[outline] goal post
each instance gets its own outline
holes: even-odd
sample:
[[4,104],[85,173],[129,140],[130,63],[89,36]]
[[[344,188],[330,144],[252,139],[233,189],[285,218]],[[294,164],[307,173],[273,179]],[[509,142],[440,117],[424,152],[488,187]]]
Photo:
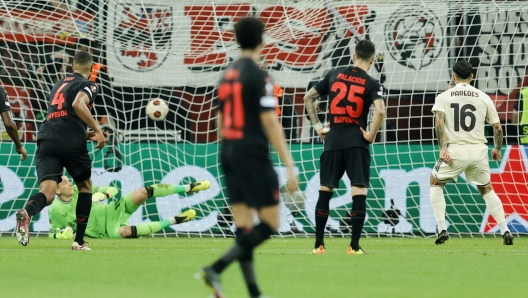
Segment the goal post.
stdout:
[[[111,134],[106,147],[99,151],[88,145],[94,160],[92,180],[97,185],[116,185],[120,190],[119,197],[144,185],[156,183],[186,183],[202,179],[211,180],[211,189],[192,195],[177,195],[151,199],[130,218],[130,224],[165,219],[189,208],[197,209],[197,220],[165,229],[164,236],[230,236],[233,225],[218,155],[220,145],[217,136],[216,85],[222,72],[238,55],[232,24],[245,16],[259,17],[265,25],[263,60],[279,91],[280,117],[299,175],[299,192],[289,195],[281,192],[279,234],[283,236],[305,236],[314,232],[314,215],[319,187],[319,160],[323,145],[313,132],[303,105],[303,95],[331,68],[351,66],[356,43],[365,37],[376,44],[376,59],[369,73],[383,84],[387,116],[377,140],[371,147],[371,179],[367,197],[367,216],[364,232],[373,235],[394,235],[427,236],[435,233],[436,225],[429,199],[429,176],[438,156],[431,110],[436,96],[447,89],[451,78],[451,67],[458,59],[467,59],[474,67],[474,86],[488,94],[496,104],[505,132],[502,161],[490,162],[494,189],[504,204],[509,228],[515,233],[528,233],[528,147],[522,145],[519,127],[528,99],[522,97],[522,90],[528,87],[528,1],[496,1],[294,0],[151,0],[72,1],[61,5],[39,5],[4,2],[0,5],[0,81],[8,92],[13,114],[30,157],[22,163],[5,133],[0,144],[0,235],[11,235],[15,226],[14,213],[38,189],[34,163],[37,129],[46,118],[47,95],[54,82],[66,74],[76,49],[90,50],[99,64],[93,78],[101,87],[101,94],[95,104],[94,115]],[[498,226],[488,214],[485,203],[474,186],[468,185],[463,177],[445,187],[448,229],[451,234],[498,233]],[[327,231],[341,237],[349,233],[348,216],[351,205],[350,183],[345,175],[333,197]],[[162,98],[171,109],[164,121],[152,121],[145,113],[146,104],[153,98]],[[32,220],[32,231],[47,233],[49,226],[45,210]],[[318,116],[323,123],[327,120],[328,98],[317,100]],[[282,186],[285,181],[285,167],[272,152],[272,158]],[[486,133],[492,143],[491,132]]]

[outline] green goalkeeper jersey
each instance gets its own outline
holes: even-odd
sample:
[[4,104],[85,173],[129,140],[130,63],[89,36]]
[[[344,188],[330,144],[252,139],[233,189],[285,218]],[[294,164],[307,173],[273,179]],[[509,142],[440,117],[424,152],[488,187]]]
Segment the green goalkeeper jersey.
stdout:
[[[78,191],[77,186],[73,186],[74,190],[74,193],[71,201],[67,202],[61,200],[60,198],[56,197],[48,210],[49,217],[51,226],[49,232],[49,236],[53,238],[57,228],[63,229],[69,226],[75,231],[77,227],[76,222],[76,208],[78,197]],[[98,202],[93,202],[85,234],[90,237],[95,238],[101,238],[106,236],[105,220],[106,218],[106,205]],[[92,189],[92,194],[98,188],[94,186]]]

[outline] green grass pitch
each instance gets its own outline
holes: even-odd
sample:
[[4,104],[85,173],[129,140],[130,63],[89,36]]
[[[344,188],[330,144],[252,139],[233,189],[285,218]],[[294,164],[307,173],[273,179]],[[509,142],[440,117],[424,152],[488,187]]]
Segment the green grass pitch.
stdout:
[[[500,238],[461,238],[453,237],[444,245],[435,246],[433,238],[367,238],[362,240],[362,245],[369,254],[364,256],[350,256],[346,254],[349,239],[337,238],[326,240],[326,255],[310,255],[313,239],[272,239],[255,252],[257,277],[264,293],[274,298],[291,297],[526,297],[528,272],[528,242],[526,238],[516,238],[514,246],[503,246]],[[15,237],[0,237],[0,297],[7,297],[181,297],[207,297],[209,292],[202,282],[194,279],[194,275],[198,268],[211,262],[233,243],[233,239],[165,238],[148,238],[128,240],[91,240],[92,252],[70,250],[71,241],[54,240],[43,237],[33,237],[28,247],[20,247]],[[222,276],[222,284],[228,298],[249,297],[237,264],[232,264]]]

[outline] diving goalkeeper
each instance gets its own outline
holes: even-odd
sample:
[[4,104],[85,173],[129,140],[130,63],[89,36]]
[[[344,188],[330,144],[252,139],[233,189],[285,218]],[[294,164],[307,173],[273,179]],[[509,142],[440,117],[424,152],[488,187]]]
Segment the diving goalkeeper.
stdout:
[[[107,186],[92,186],[92,207],[86,231],[86,235],[93,238],[134,238],[155,233],[171,225],[186,222],[194,218],[196,214],[196,210],[190,209],[172,218],[156,222],[150,222],[132,226],[128,225],[128,218],[144,203],[151,197],[161,197],[179,193],[185,193],[192,194],[198,191],[209,189],[210,184],[209,180],[205,180],[185,185],[156,184],[137,189],[118,200],[107,204],[103,204],[99,202],[114,197],[118,192],[118,188]],[[76,229],[76,222],[75,213],[78,195],[77,187],[72,185],[68,178],[63,175],[56,192],[57,196],[48,210],[51,227],[49,233],[49,238],[60,239],[73,239],[73,233]]]

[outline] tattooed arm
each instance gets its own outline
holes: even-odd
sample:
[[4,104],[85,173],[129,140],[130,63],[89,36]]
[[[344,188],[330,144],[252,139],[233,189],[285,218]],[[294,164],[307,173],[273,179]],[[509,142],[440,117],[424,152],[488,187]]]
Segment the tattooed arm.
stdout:
[[304,98],[305,106],[312,124],[318,135],[323,139],[324,139],[324,130],[321,123],[319,121],[316,114],[316,111],[314,103],[315,100],[320,97],[319,93],[313,88],[311,88],[305,96]]
[[437,135],[438,143],[440,150],[440,159],[449,164],[451,160],[450,156],[448,152],[445,148],[445,112],[435,111],[435,130]]
[[495,147],[492,151],[492,156],[493,160],[497,161],[500,160],[501,156],[501,150],[503,139],[503,133],[502,126],[500,122],[499,122],[492,124],[494,133],[494,143]]

